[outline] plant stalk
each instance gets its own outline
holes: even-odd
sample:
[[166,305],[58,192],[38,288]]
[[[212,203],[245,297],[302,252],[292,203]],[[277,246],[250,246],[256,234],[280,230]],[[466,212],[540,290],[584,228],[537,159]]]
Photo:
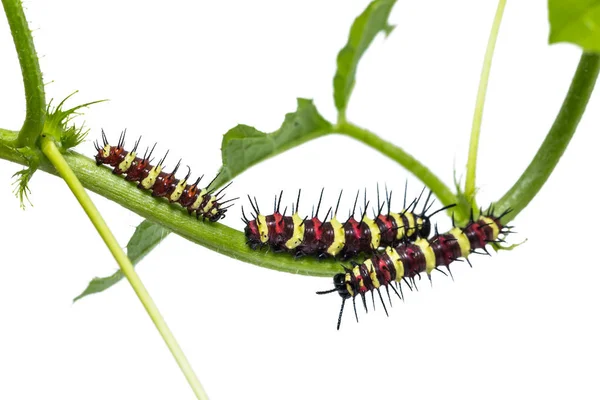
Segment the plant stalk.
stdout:
[[580,60],[565,99],[554,122],[545,139],[529,165],[520,177],[514,184],[495,205],[500,212],[510,207],[513,211],[507,215],[503,222],[514,219],[529,203],[540,190],[556,166],[574,134],[592,93],[600,71],[600,53],[583,53]]
[[183,352],[138,275],[135,271],[131,262],[117,241],[83,187],[52,140],[43,135],[41,145],[42,151],[50,161],[67,184],[77,199],[111,252],[126,277],[164,340],[195,394],[199,400],[204,400],[208,397]]
[[36,141],[43,130],[46,113],[46,105],[44,87],[42,76],[36,51],[34,45],[32,36],[22,7],[21,0],[2,0],[17,53],[22,73],[25,93],[26,105],[26,117],[17,139],[13,146],[18,147],[34,147]]
[[357,126],[349,122],[339,124],[335,128],[336,131],[351,137],[377,150],[397,162],[423,182],[438,198],[443,205],[456,204],[457,199],[453,192],[434,174],[430,170],[411,155],[406,152],[401,148],[391,143],[384,140],[375,134],[363,128]]
[[475,202],[477,157],[480,133],[483,115],[485,100],[493,56],[506,2],[506,0],[499,0],[488,41],[481,73],[475,108],[473,117],[471,135],[469,149],[464,193],[467,200],[471,205],[471,207],[477,208]]

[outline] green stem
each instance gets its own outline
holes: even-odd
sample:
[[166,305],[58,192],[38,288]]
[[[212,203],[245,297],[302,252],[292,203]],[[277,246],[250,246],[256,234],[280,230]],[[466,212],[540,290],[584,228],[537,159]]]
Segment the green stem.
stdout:
[[[236,259],[260,266],[276,270],[315,276],[331,276],[341,270],[339,263],[333,260],[317,261],[308,257],[296,260],[292,257],[281,254],[266,253],[249,249],[245,242],[245,237],[243,233],[222,224],[198,221],[190,217],[185,209],[153,197],[148,192],[137,189],[135,183],[125,181],[122,177],[114,175],[109,168],[97,166],[94,161],[76,152],[68,151],[63,156],[84,187],[117,203],[151,221],[159,224],[179,235],[198,244]],[[16,137],[16,133],[0,129],[0,158],[26,165],[26,161],[20,153],[5,144]],[[57,175],[55,168],[43,158],[38,169]]]
[[412,156],[399,147],[389,142],[382,139],[373,133],[367,130],[348,122],[340,124],[335,128],[337,132],[347,135],[379,151],[397,162],[421,180],[438,198],[444,205],[455,204],[457,199],[453,192],[434,174],[426,167]]
[[[134,184],[114,175],[108,168],[96,166],[95,162],[77,153],[69,151],[64,156],[84,187],[120,204],[147,219],[158,224],[191,241],[236,259],[263,267],[280,271],[315,276],[331,276],[340,271],[340,264],[334,260],[319,261],[309,258],[295,259],[290,255],[261,251],[252,251],[245,243],[244,233],[218,223],[199,222],[192,220],[184,209],[148,195],[146,192],[136,189]],[[424,181],[445,205],[455,202],[454,195],[439,179],[411,156],[399,148],[379,138],[372,133],[351,124],[345,124],[339,127],[339,132],[355,138],[391,157]],[[26,165],[20,153],[6,145],[16,133],[0,129],[0,158]],[[40,169],[56,175],[55,168],[41,159]]]
[[506,218],[505,222],[512,219],[521,212],[539,191],[552,172],[569,143],[586,108],[589,99],[593,91],[600,69],[600,53],[583,53],[562,106],[550,130],[541,146],[529,165],[518,180],[496,204],[496,208],[500,211],[509,208],[513,210]]
[[477,207],[474,203],[476,186],[476,170],[478,147],[482,120],[487,89],[494,51],[500,26],[502,20],[504,9],[506,4],[506,0],[499,0],[491,31],[489,37],[481,73],[479,85],[473,119],[467,166],[465,186],[465,196],[471,205]]
[[43,79],[33,41],[20,0],[2,0],[4,8],[13,38],[21,68],[24,84],[26,103],[26,115],[24,123],[20,131],[16,144],[19,148],[26,146],[33,147],[38,137],[42,132],[45,120],[46,110],[46,105]]
[[198,399],[203,400],[208,398],[198,379],[194,373],[188,361],[147,290],[138,276],[129,260],[81,184],[52,140],[42,135],[42,151],[65,181],[86,213],[118,263],[153,322],[163,338]]

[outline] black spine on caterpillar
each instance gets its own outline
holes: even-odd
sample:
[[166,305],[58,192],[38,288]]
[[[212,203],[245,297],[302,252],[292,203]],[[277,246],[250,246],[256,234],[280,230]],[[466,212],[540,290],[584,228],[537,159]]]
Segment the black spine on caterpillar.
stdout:
[[[405,193],[404,204],[404,211],[397,213],[391,212],[391,203],[392,193],[386,190],[386,198],[383,203],[380,202],[378,189],[378,208],[373,220],[366,215],[368,204],[365,191],[364,209],[358,221],[354,216],[358,199],[358,193],[350,217],[343,223],[336,218],[341,196],[341,192],[334,213],[330,207],[322,223],[318,216],[323,194],[321,193],[317,207],[311,218],[301,218],[298,213],[298,206],[293,207],[291,216],[280,213],[281,196],[275,198],[274,212],[270,215],[262,215],[256,201],[248,197],[253,209],[251,221],[243,213],[243,221],[246,225],[245,230],[248,245],[254,250],[266,246],[276,252],[283,251],[291,252],[296,256],[313,255],[319,258],[334,257],[347,260],[360,254],[374,254],[379,247],[395,246],[406,240],[415,240],[420,237],[428,237],[431,230],[430,218],[437,213],[454,206],[454,204],[439,209],[427,215],[434,202],[430,202],[432,193],[430,192],[420,213],[415,211],[424,191],[407,206]],[[387,203],[387,214],[381,213]],[[331,220],[326,221],[331,213]],[[301,196],[298,192],[298,203]]]
[[511,210],[507,210],[495,218],[491,209],[484,215],[481,211],[478,219],[474,220],[472,214],[470,221],[467,226],[463,228],[455,226],[453,220],[453,229],[443,234],[436,233],[431,239],[420,238],[413,242],[406,242],[394,247],[387,247],[384,253],[372,257],[360,264],[352,263],[352,268],[344,268],[345,272],[337,274],[333,277],[334,289],[316,293],[323,294],[337,292],[342,297],[342,301],[337,324],[339,330],[346,300],[352,299],[355,315],[358,322],[356,306],[356,296],[360,295],[364,308],[368,312],[365,296],[367,292],[371,292],[374,307],[374,291],[377,291],[387,315],[387,310],[379,288],[385,288],[391,305],[390,288],[402,299],[401,282],[403,281],[411,288],[416,285],[415,277],[420,277],[421,273],[425,272],[431,281],[431,272],[444,265],[450,273],[450,263],[464,259],[471,265],[467,257],[481,248],[487,255],[486,245],[490,243],[497,243],[505,241],[500,237],[512,232],[510,226],[503,226],[500,220]]
[[125,180],[138,182],[138,188],[151,191],[152,196],[165,198],[170,202],[175,202],[187,209],[190,214],[195,213],[197,218],[207,219],[213,223],[225,217],[226,210],[232,205],[222,206],[237,199],[222,200],[224,196],[223,192],[231,183],[216,193],[209,189],[212,182],[205,188],[197,187],[203,176],[197,178],[193,184],[187,184],[191,171],[189,167],[186,176],[181,180],[174,177],[180,166],[180,160],[172,172],[168,173],[162,170],[168,151],[156,166],[151,165],[151,158],[154,148],[147,150],[142,158],[138,157],[136,153],[141,138],[137,140],[131,151],[124,150],[125,132],[122,132],[116,146],[110,146],[102,129],[102,144],[94,143],[97,153],[95,157],[97,165],[106,164],[113,168],[113,173],[117,175],[125,175]]

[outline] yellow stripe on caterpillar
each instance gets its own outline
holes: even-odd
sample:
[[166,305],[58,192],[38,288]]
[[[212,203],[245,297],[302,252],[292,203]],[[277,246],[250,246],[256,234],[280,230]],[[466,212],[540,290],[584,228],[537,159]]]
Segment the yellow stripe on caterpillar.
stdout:
[[434,252],[428,240],[423,238],[419,238],[413,243],[420,248],[425,257],[426,265],[426,272],[429,276],[436,267],[436,257]]
[[203,208],[203,213],[208,213],[210,209],[211,210],[213,206],[216,201],[216,197],[213,195],[211,195],[208,201],[204,207]]
[[259,214],[257,218],[257,224],[259,231],[261,243],[267,243],[269,238],[268,233],[268,228],[266,220],[266,216]]
[[179,181],[175,188],[169,197],[169,201],[176,202],[181,196],[186,186],[186,181],[184,178],[183,180]]
[[196,199],[192,205],[190,207],[191,210],[198,210],[200,206],[204,200],[205,196],[206,196],[207,192],[206,188],[203,188],[199,193]]
[[334,238],[332,244],[327,248],[327,253],[332,256],[336,256],[343,248],[345,244],[345,234],[343,226],[334,216],[330,222],[334,233]]
[[355,295],[354,291],[352,287],[352,277],[350,273],[346,273],[345,275],[345,279],[344,280],[346,285],[346,289],[350,296],[354,297]]
[[375,221],[365,216],[362,220],[369,228],[371,236],[371,248],[374,249],[378,249],[381,241],[381,232],[378,226],[375,222]]
[[403,216],[407,219],[408,223],[408,229],[405,228],[406,234],[405,232],[406,237],[410,237],[416,233],[416,228],[415,219],[413,214],[409,212],[403,211],[401,215],[402,216]]
[[161,165],[157,165],[150,170],[147,177],[141,181],[141,183],[142,187],[149,190],[153,187],[156,180],[162,170],[162,166]]
[[363,281],[362,276],[360,272],[359,267],[355,267],[352,271],[355,277],[359,279],[357,279],[360,288],[365,288],[364,279]]
[[366,267],[373,285],[375,288],[379,288],[381,285],[377,277],[377,274],[372,261],[371,259],[367,259],[364,263],[365,267]]
[[400,282],[402,279],[404,275],[404,266],[397,251],[392,247],[386,247],[385,252],[390,258],[392,261],[396,270],[396,278],[395,280]]
[[292,219],[294,226],[293,234],[291,238],[287,241],[285,245],[287,249],[293,249],[300,245],[304,238],[304,228],[305,228],[303,219],[300,217],[298,213],[292,214]]
[[480,220],[482,220],[492,228],[493,236],[492,240],[496,240],[500,234],[498,226],[493,219],[486,216],[481,216]]
[[467,258],[470,254],[471,248],[469,240],[467,236],[463,232],[461,228],[455,227],[448,232],[458,241],[461,251],[461,257]]
[[136,153],[134,152],[129,152],[123,160],[118,166],[119,171],[127,171],[130,167],[132,163],[135,159],[136,157]]

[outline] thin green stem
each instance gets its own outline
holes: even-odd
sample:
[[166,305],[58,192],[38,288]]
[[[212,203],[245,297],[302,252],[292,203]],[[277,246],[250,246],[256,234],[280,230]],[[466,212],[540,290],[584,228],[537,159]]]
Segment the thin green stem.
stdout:
[[453,192],[434,174],[425,166],[401,148],[389,142],[382,139],[373,133],[367,130],[348,122],[336,125],[336,131],[351,137],[379,151],[397,162],[427,185],[444,205],[455,204],[457,199]]
[[499,0],[488,41],[480,78],[473,119],[468,158],[464,194],[469,203],[474,203],[476,186],[476,169],[479,140],[485,100],[493,56],[506,2],[506,0]]
[[543,143],[527,168],[516,182],[496,204],[496,209],[501,210],[509,208],[514,210],[506,216],[505,222],[514,218],[522,211],[535,196],[549,177],[569,143],[585,110],[593,90],[600,71],[600,53],[583,53],[562,106]]
[[26,146],[33,147],[38,137],[42,132],[45,120],[46,110],[46,105],[44,87],[42,76],[37,55],[30,30],[22,7],[21,0],[2,0],[3,4],[15,45],[22,72],[25,92],[26,104],[26,115],[24,123],[20,131],[16,144],[19,148]]
[[52,140],[43,135],[41,146],[44,153],[67,184],[79,202],[118,263],[153,322],[163,338],[198,399],[203,400],[208,398],[186,357],[160,313],[158,309],[133,267],[130,261],[105,222],[74,173]]

